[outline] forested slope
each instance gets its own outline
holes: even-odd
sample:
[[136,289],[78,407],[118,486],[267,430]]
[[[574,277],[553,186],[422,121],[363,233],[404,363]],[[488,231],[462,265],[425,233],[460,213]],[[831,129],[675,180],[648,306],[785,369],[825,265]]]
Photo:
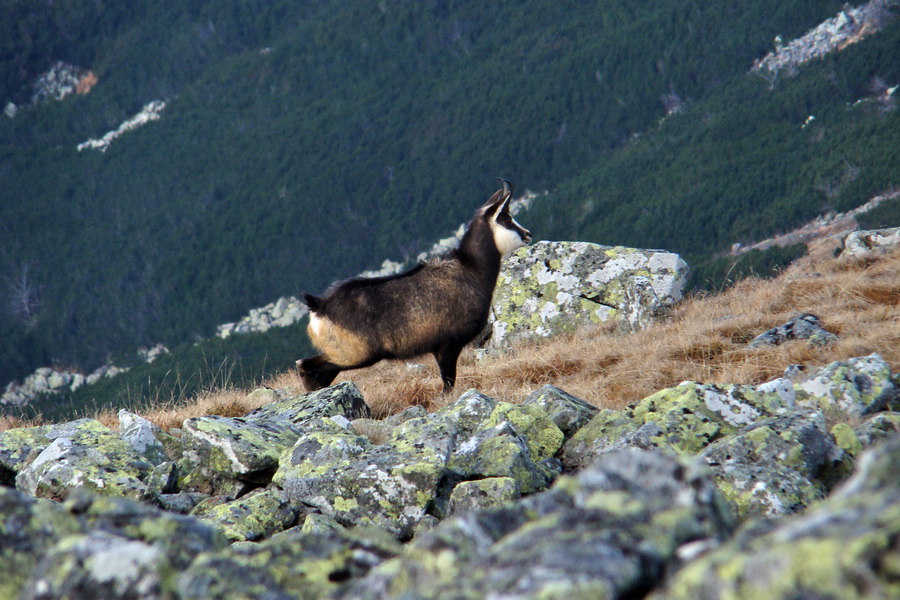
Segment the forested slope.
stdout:
[[[769,51],[776,34],[788,40],[838,12],[841,1],[746,1],[480,2],[198,1],[173,4],[60,1],[42,5],[4,0],[0,14],[0,103],[18,106],[15,118],[0,117],[0,261],[5,309],[0,317],[0,383],[52,362],[91,367],[118,353],[159,341],[174,347],[281,295],[321,291],[330,281],[376,266],[385,258],[405,259],[447,234],[493,191],[493,178],[501,174],[521,187],[552,192],[520,219],[539,237],[665,247],[698,261],[736,241],[772,232],[826,208],[851,206],[894,181],[896,155],[878,149],[897,147],[897,113],[846,105],[865,95],[874,77],[897,84],[897,25],[776,85],[747,73],[753,61]],[[98,80],[89,93],[31,106],[32,82],[58,59],[91,70]],[[105,152],[76,150],[78,144],[114,129],[153,99],[167,102],[160,119],[117,138]],[[661,122],[674,96],[686,108]],[[814,127],[800,129],[810,113],[817,117]]]

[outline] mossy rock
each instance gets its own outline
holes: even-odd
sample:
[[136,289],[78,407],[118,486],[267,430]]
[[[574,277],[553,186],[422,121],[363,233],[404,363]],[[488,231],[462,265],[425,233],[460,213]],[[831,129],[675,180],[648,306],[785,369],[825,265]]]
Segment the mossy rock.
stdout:
[[597,408],[578,398],[552,385],[548,384],[530,394],[522,403],[522,406],[535,406],[541,409],[563,433],[566,439],[570,438],[599,412]]
[[200,556],[178,579],[179,597],[197,600],[223,598],[268,599],[318,599],[327,597],[347,582],[359,578],[384,561],[395,556],[401,551],[401,547],[389,534],[376,528],[360,528],[352,530],[336,529],[279,535],[263,542]]
[[298,509],[291,504],[283,492],[275,489],[252,492],[236,500],[213,507],[206,513],[205,519],[216,527],[231,541],[256,541],[267,538],[294,525],[297,519]]
[[514,477],[490,477],[484,479],[462,482],[455,486],[450,496],[448,510],[450,515],[475,509],[496,507],[520,497],[519,485]]
[[100,494],[125,496],[136,499],[148,499],[153,495],[141,480],[151,471],[151,465],[117,434],[96,420],[84,419],[52,427],[47,433],[55,437],[33,460],[21,468],[16,478],[17,487],[35,496],[58,500],[65,499],[74,488],[85,488]]
[[796,384],[798,403],[816,405],[832,417],[840,415],[858,418],[883,410],[899,395],[893,381],[890,367],[879,354],[872,355],[834,362],[821,369],[815,375]]
[[603,246],[584,242],[554,242],[542,241],[520,249],[508,258],[498,280],[492,303],[491,348],[503,348],[513,341],[539,338],[575,331],[582,327],[615,320],[628,329],[642,328],[653,322],[669,306],[680,300],[689,272],[687,264],[677,255],[662,251]]
[[783,519],[773,527],[744,529],[736,538],[690,563],[677,572],[664,588],[649,596],[653,600],[752,598],[786,600],[799,597],[856,599],[900,597],[897,561],[891,558],[896,555],[896,541],[900,536],[900,479],[897,466],[900,462],[900,436],[894,436],[891,440],[864,453],[853,476],[830,496],[800,515]]

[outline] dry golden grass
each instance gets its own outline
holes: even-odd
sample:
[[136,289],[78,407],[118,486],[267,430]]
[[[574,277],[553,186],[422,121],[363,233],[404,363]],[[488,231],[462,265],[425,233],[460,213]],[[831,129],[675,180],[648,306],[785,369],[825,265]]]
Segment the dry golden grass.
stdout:
[[[367,369],[342,373],[337,381],[352,379],[358,386],[378,419],[419,403],[432,411],[451,402],[467,389],[473,387],[496,399],[518,403],[541,385],[551,383],[599,407],[619,409],[661,389],[689,380],[711,383],[737,383],[756,384],[781,375],[789,364],[821,365],[878,351],[895,371],[900,367],[900,252],[867,260],[834,259],[829,253],[834,244],[825,239],[810,246],[810,253],[773,280],[744,279],[723,293],[694,296],[673,309],[666,320],[646,330],[623,335],[614,326],[595,328],[537,343],[522,344],[502,355],[477,360],[470,349],[460,357],[457,385],[453,393],[443,396],[437,367],[429,356],[420,358],[421,367],[409,368],[405,362],[386,361]],[[211,414],[239,416],[257,407],[259,400],[249,399],[246,390],[209,391],[188,405],[163,407],[144,415],[165,429],[178,426],[188,417]],[[766,349],[749,349],[746,344],[757,335],[807,311],[820,317],[824,327],[840,336],[839,342],[816,348],[801,340]],[[303,391],[298,376],[291,370],[266,382],[267,387]],[[97,415],[110,425],[117,419],[112,415]]]

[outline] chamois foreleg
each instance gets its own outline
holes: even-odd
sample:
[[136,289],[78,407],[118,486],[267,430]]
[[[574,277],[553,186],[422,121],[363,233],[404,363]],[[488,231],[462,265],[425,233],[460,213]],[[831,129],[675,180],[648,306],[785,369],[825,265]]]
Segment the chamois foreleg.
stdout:
[[463,347],[457,344],[444,344],[433,354],[436,360],[440,371],[440,375],[443,382],[443,393],[449,393],[455,385],[458,359]]
[[328,361],[323,354],[314,357],[303,359],[296,362],[298,373],[304,386],[307,391],[315,391],[329,386],[343,369],[343,368]]

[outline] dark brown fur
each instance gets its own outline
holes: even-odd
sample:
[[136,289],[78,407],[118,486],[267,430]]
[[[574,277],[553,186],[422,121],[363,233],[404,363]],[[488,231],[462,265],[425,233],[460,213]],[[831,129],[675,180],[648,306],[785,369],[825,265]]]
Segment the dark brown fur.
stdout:
[[483,330],[487,322],[491,299],[503,257],[496,244],[492,223],[500,216],[500,226],[515,232],[526,243],[531,236],[508,216],[508,203],[512,190],[505,182],[504,189],[497,192],[476,213],[457,249],[440,258],[421,264],[409,271],[395,276],[351,279],[334,285],[320,298],[303,294],[311,312],[310,337],[323,354],[298,361],[298,371],[308,390],[320,389],[330,384],[340,371],[365,367],[387,358],[403,359],[428,353],[434,355],[440,369],[445,392],[451,390],[455,382],[458,357],[463,348]]

